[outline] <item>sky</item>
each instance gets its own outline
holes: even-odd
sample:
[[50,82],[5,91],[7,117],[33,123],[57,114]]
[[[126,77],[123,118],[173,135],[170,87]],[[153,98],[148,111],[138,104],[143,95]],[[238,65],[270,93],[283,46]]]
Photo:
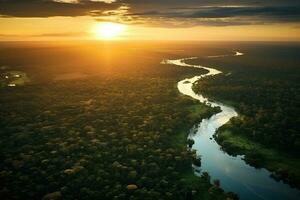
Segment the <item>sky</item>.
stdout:
[[132,40],[183,40],[246,41],[300,41],[300,0],[294,0],[183,0],[0,0],[0,40],[84,40],[103,39],[96,30],[99,25],[105,23],[112,22],[122,27],[122,31],[113,39]]

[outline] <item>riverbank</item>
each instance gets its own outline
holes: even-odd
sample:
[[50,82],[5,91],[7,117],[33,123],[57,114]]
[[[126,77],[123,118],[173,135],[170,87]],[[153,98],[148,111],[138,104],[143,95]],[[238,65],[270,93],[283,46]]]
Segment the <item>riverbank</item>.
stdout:
[[221,145],[223,150],[231,155],[245,155],[245,161],[252,166],[259,168],[265,168],[272,172],[272,177],[276,180],[282,180],[287,183],[294,187],[300,188],[299,181],[300,183],[300,162],[298,158],[293,155],[267,147],[245,137],[237,132],[233,132],[230,128],[230,123],[219,129],[215,136],[215,140]]
[[260,170],[250,166],[244,160],[243,156],[231,156],[225,153],[213,138],[217,130],[228,122],[233,118],[239,115],[231,105],[213,101],[209,98],[202,96],[204,95],[194,93],[194,84],[198,81],[208,76],[215,77],[214,75],[221,74],[222,72],[213,68],[204,67],[200,65],[194,65],[188,64],[184,61],[195,58],[185,58],[187,59],[167,60],[162,63],[167,64],[172,64],[183,67],[199,68],[208,70],[208,73],[200,76],[195,76],[178,82],[178,89],[181,94],[188,96],[206,105],[213,107],[220,107],[221,112],[203,120],[198,124],[194,126],[194,130],[190,132],[188,138],[194,141],[192,148],[196,153],[196,155],[201,157],[201,169],[197,165],[193,166],[196,175],[203,177],[206,171],[215,180],[214,183],[218,183],[224,191],[232,191],[238,194],[240,198],[250,200],[259,198],[270,199],[296,199],[299,195],[299,191],[290,187],[288,185],[281,182],[277,182],[271,178],[271,172],[264,169]]
[[254,167],[267,169],[272,173],[272,177],[278,180],[282,180],[290,184],[291,186],[299,188],[300,179],[299,138],[299,122],[298,91],[293,88],[299,88],[299,83],[295,80],[300,76],[295,71],[284,68],[275,69],[269,66],[268,71],[262,66],[257,66],[257,69],[249,72],[252,69],[246,66],[237,65],[230,77],[221,75],[200,80],[192,89],[198,93],[214,101],[222,102],[235,108],[240,115],[232,120],[227,124],[220,128],[215,136],[215,139],[224,151],[232,155],[245,155],[245,161]]
[[[171,139],[172,146],[176,147],[186,147],[187,145],[187,138],[191,129],[192,126],[201,122],[201,120],[208,118],[215,114],[220,112],[220,109],[211,107],[204,104],[199,104],[198,100],[196,103],[188,106],[184,108],[182,108],[184,112],[186,112],[189,114],[185,117],[188,119],[189,123],[184,124],[179,130],[177,134]],[[190,99],[186,97],[182,97],[188,99]]]
[[[278,181],[282,180],[283,182],[287,183],[293,187],[300,188],[300,170],[299,172],[300,164],[300,160],[295,154],[291,154],[274,148],[268,147],[254,140],[249,139],[245,135],[238,132],[235,126],[230,121],[223,126],[214,134],[214,138],[224,151],[230,155],[236,156],[237,155],[243,155],[245,156],[244,160],[250,165],[257,168],[264,168],[272,172],[272,177]],[[206,96],[213,101],[219,101],[223,102],[227,105],[234,107],[239,107],[238,103],[231,100],[223,99],[219,97],[217,98],[211,95]],[[196,91],[203,87],[201,86],[202,82],[199,82],[192,87]],[[235,119],[239,119],[240,121],[244,121],[243,117],[241,112]]]
[[[180,181],[186,185],[190,185],[191,188],[198,188],[197,192],[197,195],[193,196],[193,199],[209,200],[213,197],[215,199],[223,199],[225,196],[227,200],[229,199],[234,200],[239,199],[237,195],[231,192],[224,192],[224,190],[217,185],[211,183],[212,181],[209,174],[205,173],[200,177],[195,175],[194,171],[190,165],[185,167],[186,168],[179,172],[181,177]],[[191,102],[191,104],[181,108],[182,112],[186,112],[188,116],[186,116],[188,123],[185,123],[178,131],[170,140],[170,143],[173,148],[179,148],[177,149],[187,148],[187,139],[192,126],[199,123],[204,119],[210,118],[212,116],[220,112],[219,106],[214,108],[204,104],[194,100],[194,103]],[[185,98],[186,100],[191,101],[191,99],[187,97],[182,96],[181,98]],[[197,157],[195,153],[194,156]]]
[[[300,159],[298,158],[296,153],[285,152],[285,151],[273,148],[260,143],[254,139],[248,138],[245,134],[241,133],[240,127],[235,127],[237,126],[236,121],[244,122],[245,122],[245,116],[243,116],[243,112],[239,110],[239,116],[233,119],[228,123],[221,127],[214,136],[216,141],[226,153],[233,156],[240,155],[245,155],[244,160],[250,165],[257,168],[264,168],[268,170],[272,173],[273,178],[278,181],[282,180],[283,182],[287,183],[293,187],[300,188]],[[222,102],[226,104],[236,108],[240,108],[240,103],[228,98],[223,98],[219,95],[219,97],[213,96],[210,89],[210,93],[206,97],[214,101]],[[213,80],[207,79],[199,82],[194,85],[193,88],[196,91],[201,91],[201,94],[205,93],[205,89],[209,88],[208,81],[218,82],[217,78],[213,78]],[[234,120],[235,122],[233,125],[232,120]],[[217,87],[213,86],[215,88]]]

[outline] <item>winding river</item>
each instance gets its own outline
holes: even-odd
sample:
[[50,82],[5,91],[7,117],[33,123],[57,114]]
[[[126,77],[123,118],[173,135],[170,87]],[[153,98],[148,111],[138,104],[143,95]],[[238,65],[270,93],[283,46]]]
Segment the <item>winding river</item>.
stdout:
[[[201,158],[201,168],[198,169],[194,166],[195,175],[200,175],[204,171],[208,172],[211,177],[211,180],[218,179],[220,180],[221,186],[227,192],[231,191],[239,195],[240,199],[245,200],[253,200],[257,199],[270,200],[300,200],[300,191],[291,187],[281,181],[278,182],[269,176],[272,174],[266,169],[257,169],[245,163],[242,155],[236,156],[229,156],[226,152],[222,151],[220,147],[213,138],[213,136],[218,128],[225,124],[233,117],[239,116],[238,115],[234,108],[219,102],[213,102],[206,98],[201,94],[197,94],[193,91],[192,87],[194,83],[202,78],[209,76],[213,76],[222,72],[213,68],[206,67],[199,65],[192,65],[185,62],[186,60],[195,59],[196,57],[188,58],[173,60],[164,60],[162,64],[170,64],[185,67],[199,68],[206,69],[208,73],[190,78],[185,79],[179,82],[177,86],[180,93],[181,93],[213,107],[220,107],[222,111],[204,120],[193,127],[188,137],[196,141],[192,148],[193,148]],[[241,56],[245,54],[239,52],[234,52],[236,53],[230,56]]]

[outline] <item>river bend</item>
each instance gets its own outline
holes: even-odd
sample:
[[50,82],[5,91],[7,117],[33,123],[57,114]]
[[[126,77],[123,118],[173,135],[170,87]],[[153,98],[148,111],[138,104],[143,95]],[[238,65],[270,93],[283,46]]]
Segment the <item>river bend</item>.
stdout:
[[[161,62],[164,64],[169,64],[184,67],[201,68],[209,71],[205,74],[184,79],[179,82],[177,86],[180,93],[213,107],[220,107],[222,111],[207,119],[203,119],[199,124],[197,124],[192,128],[188,137],[196,142],[192,147],[201,158],[201,168],[197,169],[195,166],[194,169],[195,175],[199,176],[204,171],[208,172],[211,177],[211,180],[218,179],[220,180],[221,186],[227,192],[231,191],[239,195],[240,199],[245,200],[253,200],[257,199],[270,200],[293,200],[300,199],[300,194],[299,190],[293,188],[281,181],[278,182],[269,176],[272,173],[265,169],[257,169],[247,164],[243,159],[244,155],[235,156],[231,156],[224,152],[214,139],[213,136],[219,128],[228,122],[232,118],[238,116],[238,114],[234,108],[219,102],[212,101],[200,94],[195,93],[192,88],[197,81],[205,77],[221,74],[222,72],[216,69],[199,65],[188,64],[184,61],[197,58],[192,56],[191,58],[187,58],[171,60],[165,60]],[[242,52],[235,52],[232,56],[238,57],[244,55]],[[211,56],[207,58],[219,57],[221,56]]]

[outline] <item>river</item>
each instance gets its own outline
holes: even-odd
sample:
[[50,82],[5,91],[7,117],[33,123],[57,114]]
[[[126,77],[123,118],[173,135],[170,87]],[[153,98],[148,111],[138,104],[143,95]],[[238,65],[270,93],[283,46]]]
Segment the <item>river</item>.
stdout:
[[[265,169],[257,169],[247,164],[243,159],[244,155],[231,156],[224,152],[214,139],[213,136],[216,133],[217,129],[225,124],[232,118],[238,116],[238,114],[234,108],[219,102],[215,102],[211,101],[200,94],[195,93],[192,88],[194,83],[202,78],[209,76],[213,76],[222,73],[222,72],[213,68],[206,67],[199,65],[192,65],[185,62],[187,60],[194,59],[197,57],[190,57],[192,58],[187,58],[171,60],[165,60],[161,63],[184,67],[201,68],[209,71],[205,74],[182,80],[178,83],[178,89],[181,94],[186,95],[201,102],[214,107],[220,107],[222,111],[207,119],[203,119],[199,124],[197,124],[192,128],[188,137],[196,142],[192,147],[201,158],[201,167],[198,169],[194,166],[195,175],[200,176],[204,172],[208,172],[212,180],[216,179],[220,180],[221,186],[225,191],[237,193],[241,200],[253,200],[257,199],[270,200],[300,200],[300,191],[280,181],[279,182],[270,177],[271,173]],[[244,54],[240,52],[235,52],[232,56],[243,56]],[[230,55],[223,55],[219,56],[210,56],[210,58],[217,57],[224,57]]]

